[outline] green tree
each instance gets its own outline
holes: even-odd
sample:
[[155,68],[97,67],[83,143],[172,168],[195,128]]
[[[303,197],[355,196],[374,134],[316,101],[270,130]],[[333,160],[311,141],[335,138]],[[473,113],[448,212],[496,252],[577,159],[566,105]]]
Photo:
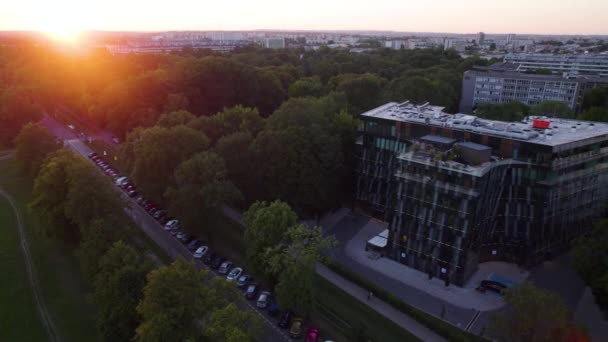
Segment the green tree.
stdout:
[[321,97],[324,93],[324,89],[323,85],[319,79],[311,78],[304,78],[296,81],[290,85],[289,90],[289,97]]
[[225,342],[255,342],[261,334],[262,330],[261,320],[252,312],[239,310],[233,302],[224,307],[216,310],[212,313],[209,321],[205,328],[204,335],[212,341]]
[[137,311],[141,318],[141,322],[136,331],[136,338],[140,341],[164,341],[169,342],[174,341],[178,342],[192,340],[200,340],[202,336],[201,321],[209,309],[210,298],[204,282],[207,275],[207,271],[198,271],[194,262],[187,262],[182,259],[178,259],[170,265],[162,267],[152,271],[148,274],[143,297],[137,307]]
[[289,228],[283,237],[283,242],[270,248],[266,252],[268,267],[278,278],[278,283],[275,289],[278,302],[281,306],[294,308],[298,312],[309,312],[314,301],[313,284],[316,264],[322,259],[323,252],[334,246],[336,240],[332,237],[324,237],[320,228],[310,228],[299,223]]
[[137,251],[122,241],[118,241],[113,244],[99,260],[99,269],[94,279],[93,286],[92,300],[96,308],[97,326],[104,341],[126,341],[131,340],[139,323],[139,319],[136,308],[143,296],[143,290],[146,280],[146,274],[152,269],[152,265],[143,259]]
[[12,87],[8,88],[0,88],[0,146],[10,146],[22,127],[27,123],[37,121],[41,116],[42,109],[33,102],[28,94],[24,90]]
[[223,160],[216,154],[212,152],[202,152],[181,163],[175,170],[175,186],[168,189],[166,195],[171,204],[171,211],[182,220],[184,227],[188,230],[195,232],[197,226],[209,227],[210,219],[221,206],[240,198],[240,194],[237,188],[228,180]]
[[191,113],[185,110],[180,110],[178,111],[168,112],[161,114],[156,124],[161,127],[165,127],[168,128],[181,125],[186,125],[190,122],[195,119],[195,116]]
[[522,120],[526,116],[528,115],[529,109],[526,105],[518,101],[511,101],[506,103],[500,104],[495,104],[487,103],[479,104],[475,112],[479,117],[495,120],[505,121],[509,122]]
[[577,119],[582,120],[602,122],[608,122],[608,107],[591,107],[591,108],[581,113],[577,118]]
[[221,137],[238,132],[248,132],[254,137],[263,129],[265,124],[264,120],[256,109],[244,107],[239,105],[225,110],[210,117],[201,117],[191,122],[190,126],[203,132],[210,140],[213,146]]
[[43,126],[39,124],[27,123],[21,130],[19,134],[15,139],[16,159],[22,171],[32,177],[37,175],[43,161],[49,153],[53,152],[61,148],[61,143]]
[[504,312],[495,314],[492,318],[489,329],[490,335],[498,341],[520,341],[524,342],[545,341],[573,341],[584,336],[583,332],[575,325],[568,310],[558,296],[550,292],[539,288],[528,282],[521,285],[508,289],[505,295],[505,301],[509,304],[509,308]]
[[534,115],[544,115],[552,117],[563,118],[574,118],[574,113],[564,102],[560,101],[544,101],[530,108],[529,114]]
[[116,239],[117,235],[114,230],[116,227],[111,227],[109,222],[100,219],[96,219],[87,225],[80,228],[81,241],[75,253],[79,261],[82,274],[88,279],[92,281],[99,270],[100,259],[108,250]]
[[[169,128],[161,127],[151,127],[138,133],[138,138],[134,143],[133,149],[134,159],[133,168],[131,175],[136,184],[149,196],[154,199],[160,200],[162,195],[174,181],[173,176],[175,169],[179,164],[199,152],[206,150],[208,146],[208,139],[201,133],[191,128],[181,125]],[[127,154],[128,150],[122,153]]]
[[383,92],[388,80],[373,74],[368,73],[360,75],[348,74],[343,74],[333,77],[329,82],[330,89],[343,92],[345,93],[349,106],[349,112],[358,114],[379,106],[383,101]]
[[79,235],[78,227],[66,214],[65,207],[70,189],[69,182],[69,169],[77,165],[87,163],[84,159],[78,156],[71,151],[66,149],[62,149],[55,152],[51,153],[45,162],[41,167],[40,171],[34,182],[33,197],[30,203],[30,209],[50,225],[42,225],[50,229],[42,233],[44,233],[49,236],[59,237],[65,240],[74,242],[78,241]]
[[245,240],[247,243],[247,260],[256,274],[263,274],[268,277],[272,276],[267,267],[267,251],[273,247],[281,243],[284,235],[290,227],[294,226],[297,222],[297,216],[287,203],[276,200],[272,202],[255,202],[244,214],[243,219],[245,227]]
[[254,142],[252,135],[248,132],[237,132],[220,138],[216,145],[215,150],[220,157],[224,160],[228,177],[240,190],[245,197],[246,201],[255,199],[257,194],[256,192],[258,189],[257,180],[259,176],[257,170],[255,151],[253,146]]
[[595,297],[596,302],[604,312],[608,312],[608,252],[604,246],[608,243],[608,220],[604,219],[596,224],[588,234],[580,237],[573,242],[572,251],[572,259],[574,268],[591,288]]
[[582,111],[586,111],[591,109],[594,107],[601,107],[605,109],[608,108],[608,87],[598,87],[589,90],[584,93],[581,109]]

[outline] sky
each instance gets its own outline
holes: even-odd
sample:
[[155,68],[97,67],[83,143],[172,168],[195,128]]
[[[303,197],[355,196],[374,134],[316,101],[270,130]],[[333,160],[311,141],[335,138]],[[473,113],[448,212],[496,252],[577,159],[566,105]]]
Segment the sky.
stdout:
[[199,0],[1,0],[0,5],[0,30],[37,30],[56,32],[68,32],[80,30],[151,31],[178,30],[247,30],[264,29],[287,30],[382,30],[416,32],[438,32],[471,33],[482,31],[488,33],[575,34],[608,34],[608,0],[371,0],[219,0],[213,1]]

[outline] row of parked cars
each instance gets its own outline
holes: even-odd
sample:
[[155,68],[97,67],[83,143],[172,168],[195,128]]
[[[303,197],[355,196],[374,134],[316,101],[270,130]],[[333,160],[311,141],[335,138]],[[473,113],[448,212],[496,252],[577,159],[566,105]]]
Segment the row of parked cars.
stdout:
[[[164,226],[164,230],[184,244],[188,250],[192,252],[194,259],[199,260],[210,268],[215,270],[221,276],[225,276],[228,282],[234,282],[237,287],[243,290],[244,297],[248,300],[255,300],[257,308],[268,311],[269,316],[278,317],[277,325],[284,329],[289,329],[289,336],[299,339],[303,334],[304,319],[295,315],[293,311],[288,309],[280,312],[277,304],[270,291],[264,290],[256,283],[251,275],[245,273],[243,268],[236,266],[230,261],[211,251],[203,242],[182,230],[179,220],[169,216],[168,212],[152,201],[146,199],[137,192],[135,185],[130,182],[127,177],[122,176],[96,153],[92,152],[88,156],[103,172],[114,180],[114,184],[125,191],[129,197],[134,198],[139,205]],[[319,329],[312,327],[307,329],[305,336],[305,342],[319,342]]]

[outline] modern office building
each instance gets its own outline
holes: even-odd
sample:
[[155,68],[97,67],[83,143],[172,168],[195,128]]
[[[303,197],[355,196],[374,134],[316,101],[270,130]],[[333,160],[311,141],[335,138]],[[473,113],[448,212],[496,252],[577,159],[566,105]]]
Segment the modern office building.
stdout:
[[501,260],[528,266],[533,265],[562,250],[570,241],[591,227],[593,220],[604,212],[608,194],[608,124],[530,116],[521,122],[501,122],[481,119],[471,115],[444,113],[442,107],[392,102],[361,114],[362,125],[358,142],[358,159],[356,197],[365,208],[390,224],[385,254],[404,264],[458,285],[463,285],[476,270],[479,262]]
[[602,77],[595,75],[566,74],[562,75],[552,74],[537,74],[521,72],[518,65],[510,62],[501,62],[488,67],[482,67],[476,66],[465,72],[463,78],[460,105],[460,111],[464,113],[471,113],[481,103],[503,103],[511,101],[519,101],[529,106],[533,106],[545,101],[559,101],[564,103],[574,111],[578,113],[584,92],[590,89],[601,86],[608,86],[608,77]]
[[541,69],[549,70],[556,73],[575,73],[583,75],[598,75],[604,77],[608,77],[608,55],[564,55],[542,54],[509,54],[504,57],[504,61],[517,64],[517,71],[525,72]]

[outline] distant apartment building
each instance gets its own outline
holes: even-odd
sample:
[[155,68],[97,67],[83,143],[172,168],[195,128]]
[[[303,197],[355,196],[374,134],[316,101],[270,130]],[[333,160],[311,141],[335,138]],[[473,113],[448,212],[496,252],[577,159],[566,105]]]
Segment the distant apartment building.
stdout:
[[517,65],[517,71],[523,72],[544,69],[557,73],[575,73],[583,75],[598,75],[604,77],[608,77],[608,55],[565,55],[543,54],[509,54],[504,57],[504,61],[513,63]]
[[445,50],[449,49],[453,49],[459,52],[464,52],[467,45],[469,45],[466,40],[462,39],[445,39],[443,45],[443,46]]
[[460,112],[469,113],[481,103],[503,103],[515,100],[531,106],[550,100],[563,102],[574,110],[576,106],[579,87],[579,81],[566,79],[558,75],[541,75],[520,73],[508,68],[495,66],[491,67],[477,67],[464,73],[462,85],[462,92],[460,104]]
[[466,71],[463,76],[460,106],[460,111],[464,113],[470,113],[481,103],[503,103],[511,101],[519,101],[529,106],[533,106],[545,101],[561,101],[574,111],[578,112],[585,91],[597,86],[608,86],[608,78],[589,75],[577,75],[537,74],[520,72],[517,64],[506,62],[487,67],[475,67],[471,70]]
[[383,254],[399,262],[451,283],[463,285],[477,269],[479,263],[487,261],[505,261],[530,267],[563,250],[570,240],[582,234],[591,226],[594,219],[604,214],[608,193],[608,124],[530,116],[521,122],[503,122],[481,119],[471,115],[444,113],[442,107],[406,103],[389,103],[361,114],[360,136],[357,141],[357,172],[356,197],[361,205],[389,224]]
[[266,38],[264,42],[264,46],[267,48],[278,49],[282,49],[286,47],[285,40],[285,38]]

